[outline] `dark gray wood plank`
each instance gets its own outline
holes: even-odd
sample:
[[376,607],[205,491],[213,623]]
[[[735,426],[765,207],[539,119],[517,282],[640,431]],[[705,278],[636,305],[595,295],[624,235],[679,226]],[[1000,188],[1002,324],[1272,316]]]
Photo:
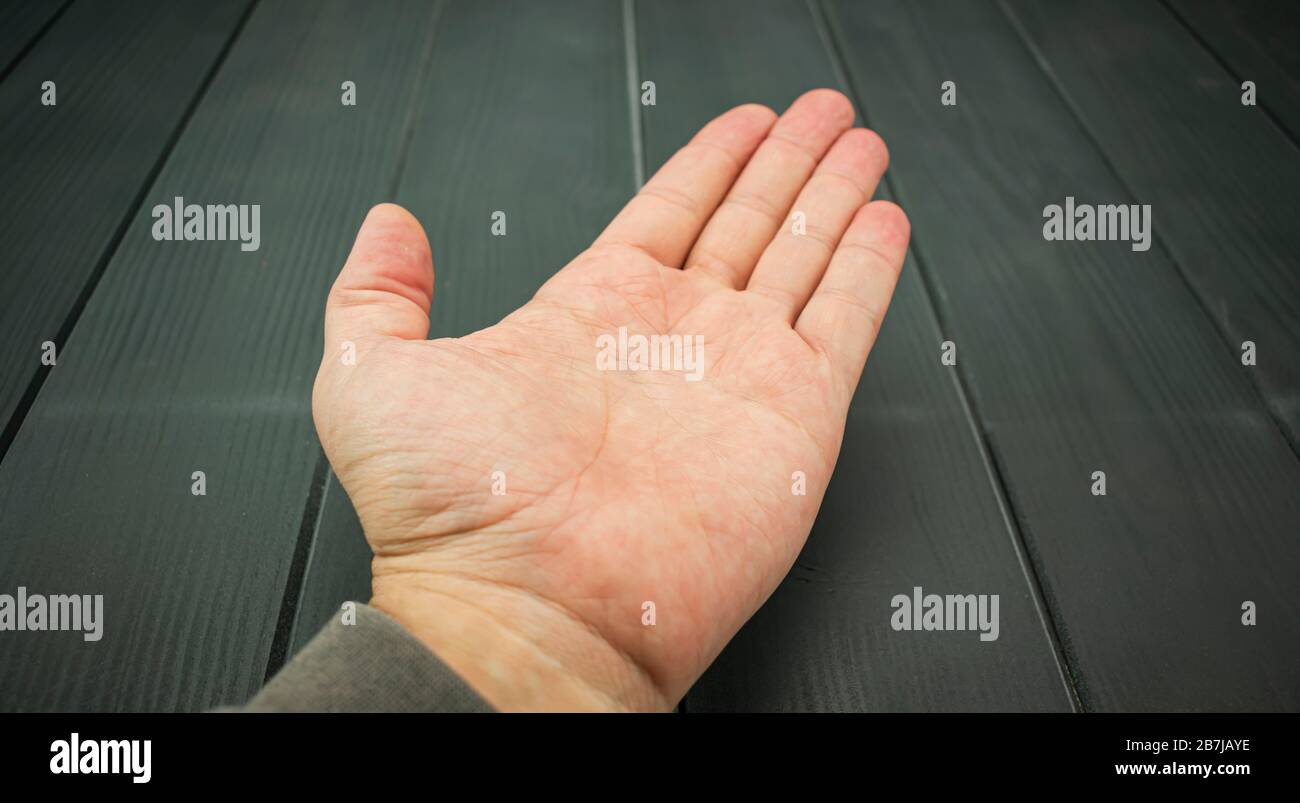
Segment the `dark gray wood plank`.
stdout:
[[[139,202],[141,194],[186,117],[186,112],[242,18],[248,3],[174,4],[159,0],[127,4],[83,3],[69,9],[0,86],[0,218],[0,240],[5,246],[0,268],[0,457],[11,440],[42,365],[42,344],[50,340],[62,349],[67,324]],[[43,82],[55,82],[57,106],[41,105]]]
[[[940,365],[941,336],[913,261],[909,259],[849,414],[842,453],[810,539],[789,576],[686,697],[686,711],[845,710],[1070,710],[1069,695],[1033,596],[951,368]],[[657,105],[643,109],[648,172],[653,171],[710,118],[742,102],[761,102],[781,111],[807,89],[839,84],[808,6],[798,0],[735,2],[638,2],[641,80],[656,81]],[[916,587],[938,594],[998,594],[1000,599],[1000,633],[997,641],[983,642],[972,632],[897,632],[890,627],[891,599]],[[883,127],[879,132],[892,144],[895,132]]]
[[296,653],[333,617],[341,615],[341,606],[346,602],[368,602],[371,592],[370,550],[351,503],[336,477],[331,474],[323,496],[299,597],[294,612],[293,627],[287,650],[288,656]]
[[6,76],[27,48],[33,45],[35,40],[46,26],[69,4],[71,0],[4,0],[0,5],[0,76]]
[[[105,619],[103,640],[88,644],[76,633],[6,633],[0,656],[0,709],[147,710],[198,709],[247,698],[263,680],[319,450],[310,416],[310,392],[321,351],[320,328],[324,298],[367,208],[391,191],[427,54],[433,6],[419,2],[259,3],[128,231],[0,469],[0,588],[26,587],[33,592],[104,594]],[[245,253],[236,242],[155,242],[150,209],[178,196],[196,203],[261,204],[261,249]],[[340,84],[347,79],[357,84],[358,106],[340,104]],[[206,471],[206,496],[191,495],[193,471]]]
[[[634,184],[620,4],[593,0],[539,3],[517,0],[510,2],[447,4],[439,21],[430,82],[422,94],[407,162],[396,199],[420,218],[430,238],[437,279],[430,337],[460,336],[493,324],[531,298],[539,286],[588,244],[631,195]],[[369,568],[355,546],[364,538],[336,478],[331,477],[316,549],[303,591],[330,612],[345,600],[369,599]],[[491,214],[498,209],[507,214],[507,236],[490,236]],[[307,634],[320,626],[316,619],[299,621],[298,629]]]
[[[1293,585],[1300,568],[1300,466],[1231,352],[1163,249],[1134,253],[1126,242],[1046,242],[1042,234],[1044,206],[1074,196],[1087,203],[1123,203],[1132,199],[1028,51],[1003,13],[994,4],[886,0],[867,7],[851,2],[830,2],[827,14],[867,120],[881,129],[891,145],[894,187],[913,221],[915,251],[935,288],[945,335],[957,343],[959,361],[1056,622],[1085,707],[1096,710],[1187,710],[1294,709],[1300,706],[1300,610]],[[1244,600],[1270,614],[1252,628],[1241,623]],[[941,83],[957,83],[958,105],[940,105]],[[1091,495],[1094,471],[1107,472],[1107,496]],[[1155,208],[1156,233],[1169,223],[1171,201]],[[1084,19],[1062,27],[1087,40]],[[1159,129],[1132,136],[1159,139]]]
[[1287,133],[1293,143],[1300,143],[1300,4],[1286,0],[1239,0],[1230,4],[1213,0],[1166,0],[1179,17],[1227,68],[1237,82],[1254,81],[1258,92],[1257,101]]
[[1152,204],[1157,233],[1224,334],[1227,350],[1239,359],[1244,340],[1256,343],[1257,365],[1238,368],[1257,384],[1294,447],[1300,450],[1300,225],[1300,197],[1300,152],[1258,107],[1242,106],[1240,83],[1224,70],[1161,5],[1107,0],[1045,4],[1015,0],[1008,6],[1128,188],[1141,202]]

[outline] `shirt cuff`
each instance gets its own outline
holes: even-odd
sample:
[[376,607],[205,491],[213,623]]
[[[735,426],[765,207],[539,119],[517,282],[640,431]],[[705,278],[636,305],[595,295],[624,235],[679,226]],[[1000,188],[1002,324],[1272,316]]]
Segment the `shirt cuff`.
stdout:
[[485,713],[493,710],[470,686],[395,620],[371,606],[357,603],[354,623],[346,624],[337,615],[250,701],[237,711],[252,713],[283,712],[448,712]]

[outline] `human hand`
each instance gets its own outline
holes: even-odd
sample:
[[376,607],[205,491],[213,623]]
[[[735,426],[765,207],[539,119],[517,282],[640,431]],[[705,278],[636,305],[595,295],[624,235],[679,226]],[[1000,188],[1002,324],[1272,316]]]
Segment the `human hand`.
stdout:
[[[831,90],[816,90],[801,97],[779,120],[764,106],[739,106],[708,124],[654,176],[589,248],[552,277],[527,304],[492,327],[458,338],[427,340],[434,281],[429,247],[418,221],[399,207],[383,204],[370,212],[327,302],[324,357],[316,381],[312,408],[322,444],[359,515],[373,552],[373,603],[416,635],[498,709],[667,709],[676,703],[786,574],[807,537],[838,455],[848,406],[893,291],[909,238],[908,220],[896,205],[869,200],[888,161],[884,143],[872,132],[853,128],[850,102]],[[689,381],[689,370],[601,370],[598,339],[622,328],[634,335],[682,335],[703,345],[700,381]],[[642,624],[644,602],[654,603],[655,625]],[[806,496],[793,493],[796,471],[806,476]]]

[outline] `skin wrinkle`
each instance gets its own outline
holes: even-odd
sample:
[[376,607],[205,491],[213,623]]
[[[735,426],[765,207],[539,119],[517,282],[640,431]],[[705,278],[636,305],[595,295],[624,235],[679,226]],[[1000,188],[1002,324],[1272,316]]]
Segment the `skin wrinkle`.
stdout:
[[[409,526],[410,533],[397,541],[399,546],[418,546],[433,541],[444,540],[459,533],[435,525],[436,520],[445,517],[458,503],[454,499],[446,502],[437,510],[423,514],[422,518]],[[526,511],[530,506],[544,499],[556,489],[552,488],[533,495],[531,500],[523,506],[507,511],[498,518],[479,523],[475,529],[489,529],[494,528]],[[475,470],[476,466],[461,463],[462,469]],[[391,479],[386,482],[384,487],[391,490],[393,486]],[[443,438],[454,442],[456,438]],[[498,433],[498,437],[502,437],[504,433]]]
[[665,274],[661,271],[655,271],[654,276],[657,282],[660,306],[661,306],[661,319],[664,323],[664,330],[671,332],[672,328],[669,324],[670,319],[669,304],[669,294],[666,284],[667,280]]
[[[658,333],[661,328],[655,324],[641,313],[640,304],[632,302],[618,292],[617,288],[591,286],[599,291],[602,297],[612,297],[630,310],[638,320],[653,332]],[[600,324],[596,331],[601,334],[608,333],[609,324]],[[617,316],[609,316],[613,318]]]
[[702,148],[720,154],[727,159],[736,170],[738,172],[745,164],[739,161],[732,153],[723,146],[706,139],[696,139],[689,143],[677,152],[682,153],[693,148],[697,149]]
[[779,229],[787,216],[789,211],[788,207],[777,207],[764,197],[755,193],[733,188],[726,198],[725,198],[719,211],[729,205],[735,205],[756,212],[775,228]]
[[579,470],[577,476],[572,480],[573,491],[570,495],[569,503],[571,507],[577,496],[583,480],[587,473],[598,461],[608,440],[610,425],[609,380],[606,376],[601,383],[603,400],[602,409],[602,427],[599,441],[591,459]]
[[[604,424],[600,440],[591,458],[573,479],[560,482],[545,491],[537,493],[532,504],[544,499],[557,491],[565,485],[572,484],[573,490],[570,494],[570,507],[577,494],[584,475],[599,459],[608,435],[609,418],[608,387],[608,378],[602,384],[604,395]],[[501,518],[491,521],[480,527],[493,528],[525,511],[530,506],[526,506],[510,511]],[[425,525],[416,529],[437,529],[428,527],[430,520],[442,515],[446,512],[445,508],[425,517]],[[417,536],[414,540],[445,539],[450,533],[435,533],[430,535]],[[498,433],[498,437],[502,437],[504,433]]]
[[860,250],[865,252],[875,259],[874,260],[888,268],[891,267],[890,261],[886,254],[882,252],[880,248],[867,243],[849,242],[845,242],[841,244],[840,248],[852,251]]
[[715,359],[714,366],[714,370],[720,375],[726,376],[731,374],[732,353],[737,355],[750,353],[750,345],[760,334],[756,331],[751,331],[746,334],[744,339],[738,348],[730,349],[724,352],[720,358]]
[[[447,533],[430,535],[421,540],[429,543],[426,548],[435,546],[449,557],[456,557],[455,552],[463,542],[470,542],[478,535],[490,535],[489,544],[508,543],[503,535],[526,535],[533,544],[544,547],[549,534],[563,527],[577,512],[573,505],[565,505],[565,512],[556,520],[542,525],[514,530],[502,529],[502,525],[518,517],[534,504],[541,503],[557,490],[555,488],[534,496],[533,502],[523,508],[517,508],[474,528]],[[395,556],[405,555],[409,552],[396,552]]]
[[769,133],[768,141],[776,145],[788,145],[810,165],[804,173],[810,173],[821,160],[821,155],[808,148],[803,142],[777,132]]
[[[602,645],[609,646],[628,668],[637,674],[643,675],[662,698],[663,692],[653,674],[629,655],[619,650],[604,639],[599,630],[571,610],[525,587],[493,580],[487,581],[474,575],[459,575],[462,579],[474,582],[488,584],[498,589],[512,591],[525,598],[541,603],[590,634]],[[497,622],[503,632],[529,643],[537,653],[552,661],[556,667],[565,670],[567,666],[542,645],[541,641],[528,638],[510,623],[487,608],[483,612]],[[464,602],[461,598],[427,584],[428,571],[411,573],[416,586],[427,593],[431,593]],[[597,687],[591,686],[577,674],[572,674],[574,678],[588,687],[591,692],[606,699],[615,707],[622,707],[620,699]],[[388,571],[385,576],[401,575],[402,571]]]
[[682,322],[694,312],[694,307],[684,306],[682,313],[676,319],[666,318],[666,324],[668,332],[673,332],[679,330],[682,326]]
[[[501,525],[518,517],[544,501],[557,490],[571,481],[564,480],[548,490],[533,494],[526,504],[508,511],[496,518],[478,523],[471,529],[449,530],[435,526],[436,519],[444,517],[455,503],[449,503],[441,510],[426,514],[417,525],[411,525],[412,533],[399,541],[408,545],[427,545],[431,542],[441,542],[455,536],[490,531],[498,531]],[[523,528],[520,533],[534,532],[534,528]]]
[[701,211],[697,203],[682,191],[670,186],[663,186],[656,184],[647,184],[641,191],[640,195],[644,198],[653,198],[665,202],[671,207],[685,213],[688,218],[695,219],[701,216]]
[[752,282],[746,291],[765,298],[778,311],[788,318],[788,311],[793,307],[798,307],[799,298],[796,293],[783,286],[764,283],[756,283]]
[[825,257],[818,257],[822,259],[828,257],[834,253],[839,243],[839,233],[832,230],[810,221],[805,224],[804,232],[801,236],[788,233],[781,238],[782,243],[799,244],[806,242],[811,242],[821,246],[821,250],[825,252]]
[[[642,312],[643,307],[655,308],[659,306],[655,303],[656,299],[649,297],[638,297],[637,302],[631,302],[632,309],[640,321],[651,333],[658,334],[665,333],[662,331],[664,327],[655,324],[652,319]],[[666,314],[666,310],[654,309],[655,313],[661,313]]]
[[[557,522],[540,535],[537,535],[540,544],[544,544],[555,532],[557,532],[565,526],[571,524],[580,513],[576,507],[571,504],[567,506],[567,513]],[[459,534],[463,536],[468,534]],[[499,532],[494,534],[500,534]]]
[[837,299],[842,303],[849,304],[858,308],[872,319],[873,329],[879,328],[876,320],[878,316],[877,312],[856,295],[849,291],[834,287],[821,288],[821,291],[827,299]]
[[856,207],[864,206],[871,200],[868,190],[864,188],[861,182],[847,174],[831,169],[824,169],[817,172],[810,180],[810,184],[819,178],[826,179],[837,179],[849,185],[854,192],[857,199]]
[[644,246],[632,242],[619,240],[612,240],[597,243],[575,259],[575,263],[599,263],[601,257],[612,258],[627,256],[627,252],[633,252],[635,260],[649,260],[656,266],[662,265],[653,255],[646,251]]
[[411,304],[423,315],[428,315],[428,309],[423,303],[412,296],[414,292],[399,283],[394,283],[394,288],[381,290],[376,289],[341,287],[332,290],[333,303],[341,309],[353,308],[368,309],[378,302],[384,304],[406,302]]
[[743,269],[728,262],[723,258],[716,255],[708,247],[702,248],[697,246],[693,248],[691,253],[683,270],[693,270],[700,271],[703,276],[710,280],[718,283],[725,288],[733,289],[734,285],[730,282],[723,281],[718,274],[738,278],[744,273]]

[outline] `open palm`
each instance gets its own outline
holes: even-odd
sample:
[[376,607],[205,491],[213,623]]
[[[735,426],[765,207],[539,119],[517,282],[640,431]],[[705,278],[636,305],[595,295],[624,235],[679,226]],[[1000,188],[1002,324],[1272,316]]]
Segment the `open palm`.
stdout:
[[[321,442],[357,510],[374,553],[374,604],[402,622],[499,708],[665,708],[676,702],[786,574],[807,537],[838,454],[848,405],[894,287],[908,239],[907,219],[892,203],[868,202],[888,161],[884,145],[872,132],[851,128],[853,109],[839,93],[820,89],[801,97],[781,119],[761,106],[741,106],[714,120],[660,170],[592,245],[544,285],[530,302],[490,328],[455,339],[426,340],[434,280],[429,248],[418,222],[398,206],[379,206],[368,217],[327,304],[325,354],[313,396]],[[635,352],[610,361],[611,344],[671,334],[689,362],[646,367]]]

